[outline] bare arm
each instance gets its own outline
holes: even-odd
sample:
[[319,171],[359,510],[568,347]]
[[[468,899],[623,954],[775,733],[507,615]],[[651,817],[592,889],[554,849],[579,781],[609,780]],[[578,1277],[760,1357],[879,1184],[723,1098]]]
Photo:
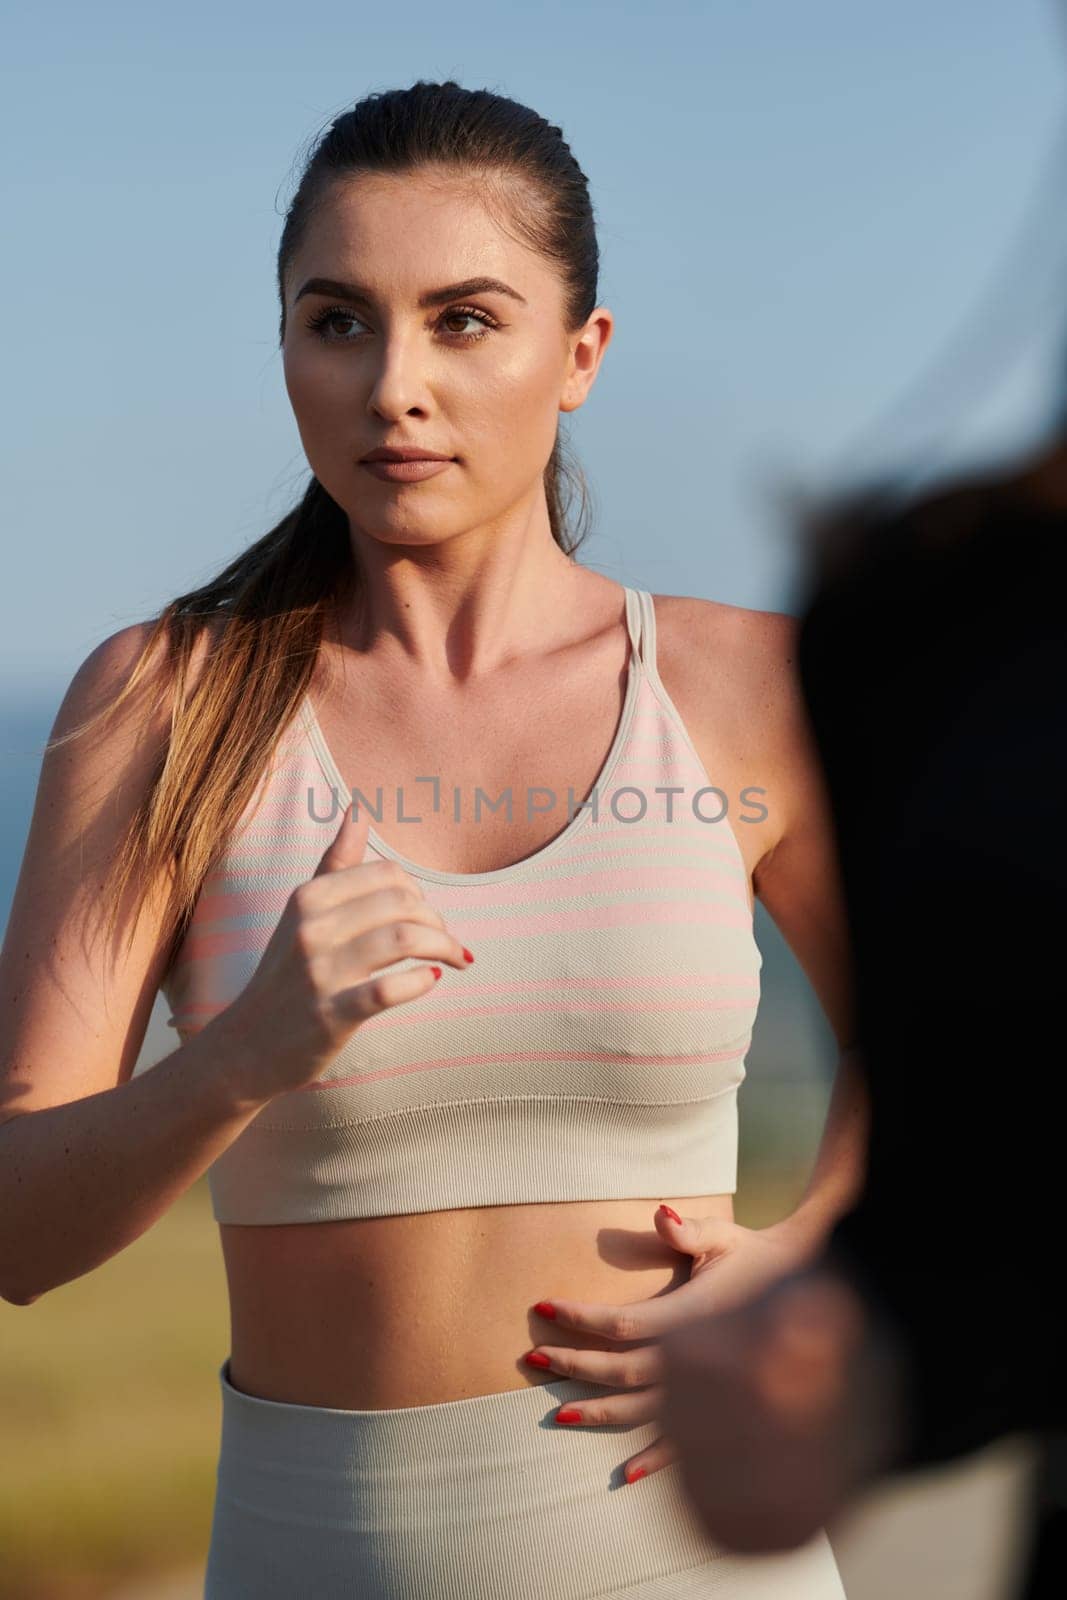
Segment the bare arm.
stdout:
[[0,1295],[13,1304],[26,1304],[102,1264],[146,1232],[236,1138],[264,1102],[243,1103],[229,1087],[229,1073],[240,1055],[241,1041],[227,1037],[225,1013],[162,1062],[124,1084],[4,1121],[0,1130]]
[[795,1238],[799,1260],[808,1261],[817,1256],[840,1217],[845,1214],[862,1188],[863,1164],[869,1128],[869,1102],[859,1052],[847,1048],[839,1053],[827,1115],[815,1164],[800,1202],[778,1230]]
[[[228,1032],[225,1014],[150,1071],[132,1078],[166,955],[161,946],[162,884],[153,887],[128,954],[106,948],[98,889],[104,867],[147,783],[166,726],[148,690],[111,723],[44,756],[28,838],[0,960],[0,1295],[22,1305],[106,1261],[146,1231],[236,1137],[258,1109],[230,1087],[240,1063],[240,1043]],[[63,732],[97,708],[128,675],[147,625],[137,625],[108,638],[85,660],[67,691],[52,731]]]
[[796,671],[797,620],[782,613],[762,612],[749,632],[752,668],[753,718],[764,733],[756,753],[763,769],[758,781],[770,790],[776,822],[754,874],[754,888],[806,973],[838,1040],[839,1056],[827,1115],[814,1168],[796,1210],[775,1230],[793,1240],[802,1259],[815,1255],[839,1216],[848,1209],[863,1183],[868,1133],[868,1095],[854,1034],[852,963],[843,891],[829,796]]

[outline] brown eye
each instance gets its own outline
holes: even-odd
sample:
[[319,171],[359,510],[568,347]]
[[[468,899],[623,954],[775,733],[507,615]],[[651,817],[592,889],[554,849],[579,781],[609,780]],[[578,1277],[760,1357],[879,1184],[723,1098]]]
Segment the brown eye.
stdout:
[[[308,318],[306,325],[310,330],[317,333],[326,342],[335,342],[326,330],[329,325],[337,321],[351,323],[359,321],[358,317],[343,308],[333,307],[319,312]],[[353,342],[342,337],[341,342]]]
[[483,338],[490,329],[499,325],[489,315],[476,308],[454,308],[444,313],[443,319],[477,320],[487,325],[482,328],[480,332],[455,335],[466,342]]

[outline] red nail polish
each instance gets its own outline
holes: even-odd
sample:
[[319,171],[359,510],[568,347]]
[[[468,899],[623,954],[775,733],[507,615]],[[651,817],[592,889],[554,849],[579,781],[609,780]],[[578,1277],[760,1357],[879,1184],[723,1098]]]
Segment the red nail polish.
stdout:
[[442,969],[435,965],[430,968],[435,980],[440,979],[442,975]]
[[474,961],[474,955],[464,946],[463,953],[464,957],[467,962],[470,963]]
[[642,1467],[638,1467],[626,1476],[627,1483],[632,1483],[646,1475],[646,1469]]
[[526,1354],[525,1359],[528,1364],[538,1367],[547,1368],[551,1365],[550,1358],[540,1352],[532,1351]]
[[571,1408],[565,1408],[556,1413],[556,1422],[563,1424],[567,1424],[580,1423],[582,1419],[580,1412]]
[[556,1311],[554,1306],[550,1303],[546,1301],[539,1301],[533,1308],[535,1312],[547,1318],[556,1319]]
[[666,1203],[661,1203],[659,1210],[667,1215],[669,1219],[677,1223],[681,1224],[683,1219]]

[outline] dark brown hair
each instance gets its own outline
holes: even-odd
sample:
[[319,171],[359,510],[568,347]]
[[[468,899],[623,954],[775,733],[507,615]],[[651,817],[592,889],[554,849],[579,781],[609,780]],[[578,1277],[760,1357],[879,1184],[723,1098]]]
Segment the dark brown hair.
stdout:
[[[360,576],[352,556],[347,516],[313,475],[300,500],[278,523],[201,587],[172,599],[152,621],[131,673],[119,696],[81,725],[49,741],[49,748],[81,735],[116,710],[145,678],[158,647],[164,667],[158,677],[171,725],[158,768],[107,873],[108,936],[114,933],[124,895],[132,893],[131,939],[150,886],[164,878],[170,886],[164,927],[171,959],[184,934],[206,873],[244,812],[268,760],[308,687],[329,614],[359,594]],[[517,101],[492,92],[420,80],[408,88],[370,94],[332,121],[307,159],[284,221],[277,257],[281,341],[285,335],[285,274],[315,212],[329,202],[332,183],[366,172],[411,173],[429,167],[459,174],[471,182],[499,225],[556,264],[564,289],[564,314],[568,333],[579,330],[597,305],[599,257],[587,180],[557,127]],[[567,463],[559,431],[543,476],[552,537],[571,556],[585,537],[589,498],[582,474]],[[186,693],[191,657],[206,628],[209,646],[192,693]],[[581,494],[581,513],[575,529],[569,521],[572,486]]]

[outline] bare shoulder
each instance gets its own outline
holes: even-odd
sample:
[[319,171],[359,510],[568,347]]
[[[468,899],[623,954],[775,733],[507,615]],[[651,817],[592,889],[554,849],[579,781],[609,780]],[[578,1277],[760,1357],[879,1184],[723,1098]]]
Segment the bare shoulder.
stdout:
[[656,595],[654,599],[657,622],[657,663],[662,681],[691,732],[709,772],[729,774],[731,804],[744,791],[759,795],[759,804],[767,808],[767,819],[742,831],[752,869],[778,844],[803,797],[806,731],[806,713],[796,669],[799,620],[789,614],[694,597]]
[[[114,698],[130,680],[135,666],[144,654],[155,625],[154,618],[125,626],[106,637],[85,657],[70,680],[53,727],[53,734],[64,732]],[[189,678],[194,684],[207,659],[212,645],[218,636],[218,626],[208,621],[197,638],[190,655]],[[141,676],[146,701],[162,687],[164,673],[163,642],[160,638],[151,657],[145,661]]]
[[751,608],[690,596],[655,596],[659,674],[672,695],[676,684],[684,695],[713,708],[716,719],[732,728],[746,728],[764,750],[777,733],[785,733],[802,708],[796,671],[798,619],[786,613]]
[[731,672],[731,681],[743,675],[755,684],[772,682],[794,673],[799,620],[790,614],[741,606],[698,597],[654,595],[659,654],[672,660],[684,660],[695,675]]

